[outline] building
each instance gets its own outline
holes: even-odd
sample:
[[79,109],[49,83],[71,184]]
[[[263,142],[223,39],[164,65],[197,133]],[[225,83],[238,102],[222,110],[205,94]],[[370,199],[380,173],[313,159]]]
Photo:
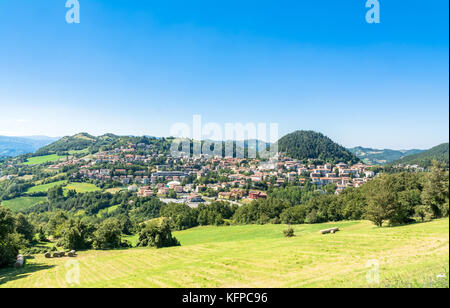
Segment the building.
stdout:
[[256,191],[250,191],[249,194],[249,198],[255,200],[261,199],[265,199],[267,198],[267,194],[262,192]]

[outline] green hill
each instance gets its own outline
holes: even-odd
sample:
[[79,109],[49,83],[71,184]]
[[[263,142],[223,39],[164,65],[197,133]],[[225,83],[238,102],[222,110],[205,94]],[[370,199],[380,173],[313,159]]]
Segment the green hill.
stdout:
[[343,147],[334,142],[329,138],[320,133],[312,131],[297,131],[281,138],[278,142],[279,150],[288,156],[293,158],[302,160],[309,159],[316,159],[333,163],[341,162],[355,163],[361,161],[355,155]]
[[425,151],[416,149],[408,150],[400,150],[382,149],[378,149],[359,147],[347,149],[354,154],[365,163],[370,164],[376,164],[383,165],[402,158],[406,156],[420,153]]
[[162,151],[170,149],[170,144],[167,139],[164,138],[127,136],[119,136],[112,134],[106,134],[98,137],[85,133],[80,133],[73,136],[66,136],[57,141],[38,150],[33,156],[39,156],[51,154],[64,153],[68,154],[79,153],[83,150],[83,154],[91,153],[95,153],[99,151],[108,150],[123,146],[128,146],[129,143],[134,144],[139,144],[151,146],[156,150]]
[[427,151],[407,156],[401,159],[392,162],[388,165],[397,165],[401,164],[406,165],[418,165],[422,167],[429,167],[432,165],[432,161],[435,160],[445,164],[448,168],[449,164],[449,143],[445,143],[432,148]]

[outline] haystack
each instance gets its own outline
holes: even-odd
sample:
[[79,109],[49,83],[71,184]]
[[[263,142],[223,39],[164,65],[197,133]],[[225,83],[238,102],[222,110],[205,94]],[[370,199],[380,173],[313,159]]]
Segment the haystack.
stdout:
[[333,234],[339,231],[340,231],[338,227],[329,229],[321,230],[320,233],[323,234],[329,234],[329,233]]

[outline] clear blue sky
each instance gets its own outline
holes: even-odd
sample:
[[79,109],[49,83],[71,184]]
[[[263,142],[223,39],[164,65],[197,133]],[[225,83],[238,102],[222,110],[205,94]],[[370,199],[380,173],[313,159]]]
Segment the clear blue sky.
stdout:
[[175,0],[144,1],[138,0],[80,0],[81,24],[66,24],[65,0],[0,0],[0,135],[41,135],[60,136],[85,131],[95,135],[106,133],[165,136],[169,134],[169,127],[176,122],[191,123],[193,114],[201,114],[205,122],[278,122],[281,135],[299,129],[310,129],[322,132],[345,146],[368,146],[382,148],[426,148],[448,141],[449,115],[449,5],[448,0],[415,1],[381,0],[381,24],[367,24],[365,20],[365,0],[331,1]]

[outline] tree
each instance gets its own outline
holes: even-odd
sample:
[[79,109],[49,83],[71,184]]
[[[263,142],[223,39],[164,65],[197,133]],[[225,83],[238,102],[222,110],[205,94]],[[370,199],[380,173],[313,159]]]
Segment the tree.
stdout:
[[280,215],[281,223],[286,224],[303,224],[305,221],[307,214],[307,208],[302,205],[298,205],[300,206],[296,206],[285,209]]
[[120,248],[122,243],[121,240],[121,226],[119,221],[113,217],[102,222],[99,227],[94,233],[94,238],[93,247],[96,249],[102,249],[100,250]]
[[366,218],[373,222],[376,226],[381,227],[384,221],[390,219],[395,212],[395,206],[397,201],[393,186],[393,179],[389,176],[385,175],[380,178],[375,180],[370,183],[370,189],[368,193],[368,204],[366,210]]
[[449,212],[449,180],[448,175],[445,171],[442,165],[438,161],[433,161],[433,165],[429,174],[427,174],[421,198],[424,205],[427,206],[429,212],[432,214],[433,218],[438,218],[444,216],[448,216]]
[[408,223],[412,221],[412,217],[416,213],[415,208],[421,204],[421,192],[415,188],[410,190],[403,190],[398,193],[398,201],[394,208],[394,212],[390,219],[390,223],[394,225],[398,225]]
[[27,241],[31,242],[34,240],[35,230],[34,226],[32,225],[22,213],[19,213],[16,217],[16,224],[15,228],[17,233],[22,234]]
[[179,246],[180,244],[176,238],[172,236],[170,224],[170,219],[166,218],[163,218],[158,221],[153,221],[146,225],[147,226],[140,232],[139,237],[137,244],[138,247],[153,247],[158,248],[174,246]]
[[192,210],[188,205],[184,204],[168,203],[170,204],[164,205],[161,209],[161,217],[170,218],[170,222],[172,226],[175,230],[182,230],[197,226],[197,218],[196,211]]
[[16,220],[10,210],[0,207],[0,267],[3,267],[7,265],[15,259],[19,251],[22,246],[23,240],[23,236],[20,235],[14,232]]
[[66,249],[73,250],[81,250],[90,248],[92,244],[92,233],[94,229],[92,226],[83,222],[78,219],[70,219],[65,223],[60,240],[58,242],[58,246],[61,246]]
[[15,219],[11,211],[8,209],[1,207],[0,208],[0,240],[6,237],[8,234],[13,232],[14,230],[15,223]]

